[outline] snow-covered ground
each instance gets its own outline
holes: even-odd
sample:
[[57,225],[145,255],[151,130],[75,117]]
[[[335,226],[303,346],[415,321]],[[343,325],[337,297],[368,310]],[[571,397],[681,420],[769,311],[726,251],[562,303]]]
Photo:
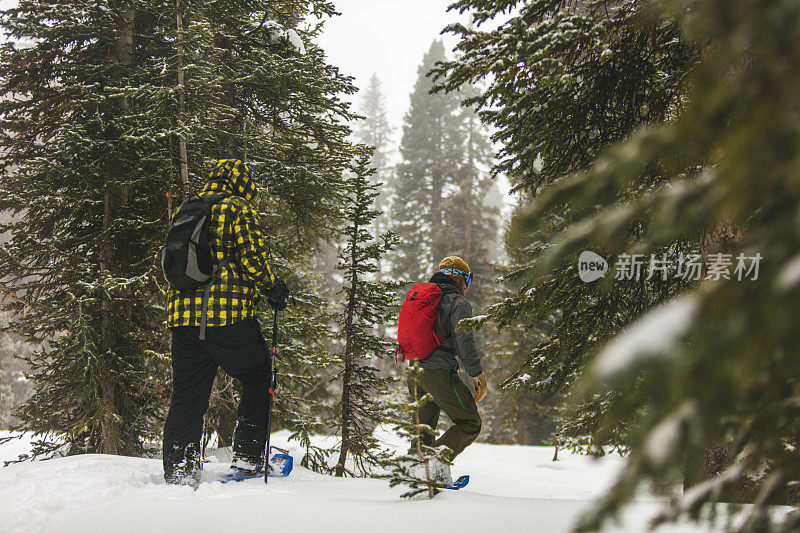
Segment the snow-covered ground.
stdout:
[[[155,533],[164,531],[217,532],[281,531],[292,532],[468,532],[499,533],[523,531],[553,533],[568,532],[579,515],[608,487],[622,463],[617,456],[596,460],[560,451],[558,462],[552,462],[553,448],[473,444],[458,458],[452,474],[471,474],[470,486],[458,492],[444,491],[434,499],[400,500],[401,488],[390,489],[386,481],[371,479],[340,479],[316,474],[296,465],[291,477],[270,480],[269,486],[259,479],[227,484],[211,482],[215,473],[227,469],[227,450],[217,450],[203,473],[203,482],[198,490],[164,484],[160,460],[100,455],[88,455],[17,464],[0,469],[0,530],[8,533],[26,531]],[[645,532],[648,520],[657,512],[658,502],[641,499],[627,510],[621,523],[608,527],[607,532]],[[24,439],[0,446],[0,460],[8,460],[27,450]],[[287,432],[273,434],[273,444],[288,449],[298,461],[302,454],[295,443],[287,443]],[[673,532],[699,531],[695,526],[683,525],[658,529]]]

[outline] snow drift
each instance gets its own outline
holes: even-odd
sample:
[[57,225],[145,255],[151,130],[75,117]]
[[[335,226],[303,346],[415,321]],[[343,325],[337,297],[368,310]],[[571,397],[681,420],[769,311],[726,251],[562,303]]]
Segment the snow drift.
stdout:
[[[390,489],[385,481],[373,479],[342,479],[316,474],[297,465],[289,478],[272,480],[266,486],[261,478],[228,485],[210,481],[214,474],[227,469],[227,449],[213,451],[199,489],[164,484],[160,460],[101,455],[87,455],[16,464],[0,469],[0,527],[6,533],[35,531],[90,532],[236,531],[357,532],[457,531],[461,533],[495,531],[540,531],[549,533],[568,532],[579,515],[607,488],[623,463],[619,457],[607,457],[599,461],[560,451],[561,461],[551,462],[553,448],[475,444],[462,453],[453,470],[455,474],[469,473],[473,477],[469,486],[458,492],[445,491],[433,499],[400,500],[401,488]],[[645,532],[648,519],[656,514],[657,501],[641,501],[628,510],[623,522],[607,531]],[[289,449],[298,461],[303,455],[295,443],[288,443],[286,431],[272,436],[275,445]],[[19,440],[0,448],[0,459],[9,460],[22,451]],[[658,529],[662,531],[698,531],[689,525]]]

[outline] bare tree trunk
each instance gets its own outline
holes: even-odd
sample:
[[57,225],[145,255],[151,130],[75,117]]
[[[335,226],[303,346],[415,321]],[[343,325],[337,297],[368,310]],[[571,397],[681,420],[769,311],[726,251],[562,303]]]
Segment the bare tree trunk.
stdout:
[[[177,44],[177,53],[178,67],[177,77],[179,94],[178,109],[178,115],[181,129],[185,122],[185,94],[183,64],[184,54],[183,42],[184,38],[182,16],[180,4],[181,0],[176,0],[176,13],[178,37]],[[189,196],[188,161],[186,142],[183,133],[179,133],[179,140],[180,172],[184,198]]]
[[529,445],[528,436],[525,425],[518,406],[515,410],[516,424],[516,444]]
[[236,407],[238,403],[238,398],[234,390],[234,380],[222,371],[218,371],[212,392],[210,411],[217,414],[213,417],[206,416],[206,429],[209,434],[216,433],[218,437],[218,447],[227,447],[232,445],[232,436],[234,432],[236,424]]
[[557,435],[556,438],[556,444],[554,448],[554,455],[552,459],[553,462],[558,461],[558,455],[561,444],[561,440]]

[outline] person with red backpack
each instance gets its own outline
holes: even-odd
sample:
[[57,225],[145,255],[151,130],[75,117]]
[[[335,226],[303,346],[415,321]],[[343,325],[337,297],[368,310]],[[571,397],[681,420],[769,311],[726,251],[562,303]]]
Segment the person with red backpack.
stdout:
[[[478,351],[472,333],[457,329],[459,321],[472,317],[472,308],[465,295],[472,281],[472,274],[467,263],[459,257],[447,257],[441,261],[438,271],[431,277],[430,282],[417,284],[408,293],[401,309],[398,327],[398,339],[403,359],[412,363],[417,360],[422,370],[416,384],[418,398],[427,393],[434,399],[419,408],[419,423],[436,429],[441,411],[445,412],[453,424],[436,441],[430,436],[423,437],[423,443],[434,447],[445,446],[453,452],[448,458],[450,462],[479,436],[482,423],[476,404],[484,399],[488,390]],[[438,481],[447,486],[453,484],[447,464],[436,464],[433,472]],[[459,377],[457,357],[473,381],[476,391],[474,396]],[[413,383],[409,380],[409,393],[414,397]]]

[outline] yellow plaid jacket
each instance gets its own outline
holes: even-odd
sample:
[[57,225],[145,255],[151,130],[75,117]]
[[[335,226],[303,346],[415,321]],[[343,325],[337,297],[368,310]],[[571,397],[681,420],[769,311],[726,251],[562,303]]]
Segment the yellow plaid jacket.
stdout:
[[[209,294],[207,321],[208,327],[229,325],[255,316],[260,291],[266,291],[274,286],[275,280],[267,260],[267,249],[257,213],[251,203],[256,195],[256,188],[246,164],[233,158],[219,161],[199,196],[226,194],[233,195],[213,205],[209,227],[209,240],[211,248],[219,262],[226,258],[230,261],[213,279]],[[171,289],[168,295],[168,326],[201,326],[204,286],[196,289],[180,291]]]

